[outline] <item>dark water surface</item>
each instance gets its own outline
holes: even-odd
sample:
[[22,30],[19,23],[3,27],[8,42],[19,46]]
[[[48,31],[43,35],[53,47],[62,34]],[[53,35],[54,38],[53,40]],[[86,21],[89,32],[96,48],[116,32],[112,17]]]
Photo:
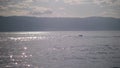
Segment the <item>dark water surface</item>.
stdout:
[[58,31],[54,32],[13,32],[9,33],[5,32],[6,33],[0,33],[0,68],[120,68],[120,31],[62,31]]

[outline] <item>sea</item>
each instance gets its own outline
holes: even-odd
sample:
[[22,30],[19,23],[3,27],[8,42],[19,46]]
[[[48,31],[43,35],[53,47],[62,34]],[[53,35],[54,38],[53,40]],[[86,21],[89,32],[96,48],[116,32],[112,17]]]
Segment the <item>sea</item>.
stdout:
[[30,32],[0,32],[0,68],[120,68],[120,31],[33,31]]

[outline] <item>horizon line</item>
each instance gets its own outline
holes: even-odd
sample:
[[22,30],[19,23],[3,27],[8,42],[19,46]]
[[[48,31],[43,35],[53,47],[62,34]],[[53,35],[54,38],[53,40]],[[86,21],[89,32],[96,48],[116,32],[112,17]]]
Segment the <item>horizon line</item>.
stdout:
[[96,18],[111,18],[120,19],[120,18],[114,17],[102,16],[94,16],[82,17],[72,17],[72,16],[60,17],[50,16],[52,17],[48,16],[49,17],[45,16],[40,16],[42,17],[38,16],[40,17],[34,16],[0,16],[1,17],[29,17],[33,18],[31,17],[36,18],[93,18],[91,17]]

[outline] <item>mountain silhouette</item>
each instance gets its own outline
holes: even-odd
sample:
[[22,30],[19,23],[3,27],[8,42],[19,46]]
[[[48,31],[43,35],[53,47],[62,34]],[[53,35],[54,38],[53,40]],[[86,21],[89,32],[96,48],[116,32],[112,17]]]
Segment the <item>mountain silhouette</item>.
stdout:
[[55,17],[49,18],[51,17],[33,17],[17,16],[12,16],[6,17],[0,16],[0,32],[19,31],[82,31],[80,30],[85,31],[90,31],[94,30],[92,31],[107,30],[120,30],[120,20],[119,18],[105,17],[94,17],[78,18],[64,18],[60,17],[62,18]]

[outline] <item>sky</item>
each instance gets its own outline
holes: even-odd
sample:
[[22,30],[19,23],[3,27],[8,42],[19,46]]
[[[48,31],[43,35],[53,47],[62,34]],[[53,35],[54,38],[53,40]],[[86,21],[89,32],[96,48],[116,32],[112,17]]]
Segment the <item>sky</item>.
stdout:
[[86,17],[96,16],[105,17],[109,17],[120,18],[120,0],[0,0],[0,16],[24,16],[41,17],[81,17],[79,18]]

